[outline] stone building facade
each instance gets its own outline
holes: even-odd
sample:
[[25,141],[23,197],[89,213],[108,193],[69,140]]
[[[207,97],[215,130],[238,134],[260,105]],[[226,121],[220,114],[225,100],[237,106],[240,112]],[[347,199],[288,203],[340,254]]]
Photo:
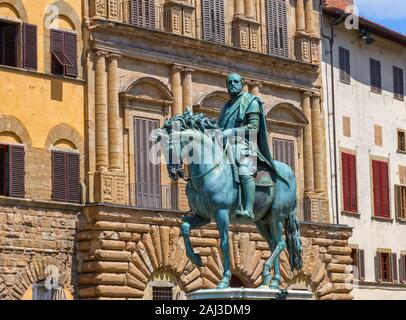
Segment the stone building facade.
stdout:
[[[83,69],[81,61],[82,43],[82,1],[42,1],[1,0],[0,5],[1,52],[7,54],[0,57],[0,165],[1,169],[0,216],[0,299],[38,298],[44,290],[44,282],[48,276],[59,277],[59,283],[54,285],[60,295],[70,298],[75,293],[71,274],[75,274],[74,249],[76,226],[84,198],[80,193],[80,183],[84,183],[84,90]],[[68,185],[71,189],[71,196],[65,200],[57,197],[56,184],[67,178],[64,169],[53,172],[57,160],[53,158],[56,154],[63,158],[68,156],[76,161],[71,167],[71,181]],[[65,35],[71,45],[76,51],[66,51],[62,44],[61,51],[55,51],[55,35]],[[66,52],[71,62],[68,69],[57,61],[56,54],[62,60]],[[67,194],[59,192],[59,196],[64,198]]]
[[[324,103],[325,113],[331,115],[325,124],[330,130],[326,132],[329,143],[329,155],[327,159],[331,165],[331,171],[328,175],[330,189],[331,219],[335,223],[342,223],[354,227],[353,235],[349,240],[356,268],[354,294],[354,299],[406,299],[406,239],[405,235],[406,203],[405,133],[406,127],[406,114],[404,92],[406,41],[405,36],[366,19],[359,18],[359,29],[349,29],[344,25],[345,19],[340,23],[334,25],[333,21],[343,16],[346,6],[351,5],[353,1],[333,1],[325,11],[323,33],[328,36],[335,35],[332,49],[327,38],[322,40],[323,52]],[[336,132],[336,141],[333,137],[333,127]]]
[[[30,46],[23,45],[19,51],[17,62],[1,60],[0,94],[7,103],[0,116],[0,150],[7,158],[14,146],[25,147],[25,172],[21,171],[21,157],[14,161],[20,165],[8,169],[21,183],[11,190],[2,187],[0,201],[0,299],[76,298],[81,299],[150,299],[160,297],[183,299],[186,293],[201,288],[213,288],[222,275],[218,233],[214,224],[192,233],[192,243],[203,257],[204,268],[195,268],[187,259],[179,229],[182,214],[188,209],[182,183],[174,184],[169,180],[164,166],[153,166],[147,160],[149,131],[163,125],[164,120],[183,112],[185,107],[215,116],[228,99],[225,83],[227,73],[238,72],[245,78],[245,90],[260,96],[264,102],[270,141],[275,158],[293,166],[298,180],[298,197],[305,267],[298,273],[291,273],[286,253],[282,255],[283,286],[312,291],[316,299],[352,299],[351,249],[347,242],[353,231],[348,226],[329,225],[324,125],[325,116],[321,107],[319,0],[229,0],[197,1],[132,0],[46,1],[0,0],[0,28],[9,28],[11,24],[31,24],[20,40],[30,39]],[[257,287],[261,280],[261,268],[271,253],[252,225],[231,226],[230,234],[233,286]],[[59,284],[49,297],[45,284],[57,280]],[[36,44],[36,55],[24,50]],[[28,101],[30,113],[24,107]]]

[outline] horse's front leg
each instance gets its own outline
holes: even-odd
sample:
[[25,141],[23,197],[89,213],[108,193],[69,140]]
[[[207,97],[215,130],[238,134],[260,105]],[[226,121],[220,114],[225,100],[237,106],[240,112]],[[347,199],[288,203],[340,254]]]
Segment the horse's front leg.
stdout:
[[223,264],[224,270],[223,277],[217,287],[219,289],[228,288],[229,286],[232,275],[230,268],[229,247],[229,241],[228,237],[229,229],[229,210],[224,209],[219,211],[216,215],[216,221],[220,237],[220,245],[222,253],[223,259]]
[[271,229],[272,235],[271,237],[272,241],[272,254],[269,259],[265,262],[264,269],[264,273],[267,269],[268,273],[274,267],[274,276],[271,283],[270,288],[273,289],[279,289],[279,285],[281,281],[279,257],[281,253],[286,247],[286,243],[283,238],[283,226],[282,222],[274,221],[273,220]]
[[187,255],[191,262],[199,267],[203,266],[202,260],[199,254],[195,253],[191,244],[190,239],[190,231],[201,227],[209,223],[211,220],[194,214],[193,216],[189,217],[182,223],[181,227],[181,231],[184,241]]

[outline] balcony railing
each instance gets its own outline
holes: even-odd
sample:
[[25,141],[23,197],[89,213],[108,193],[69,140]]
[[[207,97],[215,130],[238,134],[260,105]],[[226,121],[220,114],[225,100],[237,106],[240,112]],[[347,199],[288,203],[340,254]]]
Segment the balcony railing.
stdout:
[[[295,49],[296,43],[294,38],[280,39],[279,43],[275,43],[277,46],[282,48],[271,51],[269,48],[267,26],[254,23],[256,30],[254,33],[250,27],[245,38],[239,34],[239,30],[233,22],[225,21],[224,28],[214,24],[211,30],[204,31],[203,19],[199,18],[197,19],[191,18],[188,28],[183,20],[172,20],[170,12],[165,10],[163,6],[155,6],[153,14],[149,13],[149,18],[145,15],[141,14],[136,18],[132,17],[130,1],[121,2],[121,9],[124,21],[130,24],[136,25],[137,27],[156,30],[169,32],[203,40],[240,48],[269,55],[278,56],[296,60],[296,53]],[[282,47],[287,45],[287,49]],[[180,19],[183,19],[184,15]]]
[[178,205],[179,200],[178,197],[178,187],[174,185],[148,184],[144,183],[129,184],[130,198],[135,199],[135,206],[141,208],[155,209],[178,210],[179,206]]

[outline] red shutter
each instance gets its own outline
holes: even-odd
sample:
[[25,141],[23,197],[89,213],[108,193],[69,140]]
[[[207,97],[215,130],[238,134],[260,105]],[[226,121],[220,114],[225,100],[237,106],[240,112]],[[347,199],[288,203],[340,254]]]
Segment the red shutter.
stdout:
[[26,69],[37,70],[37,26],[29,24],[23,24],[22,32],[23,36],[23,67]]
[[67,184],[66,188],[67,192],[67,202],[76,203],[80,203],[81,198],[80,195],[80,158],[79,154],[67,153]]
[[358,259],[359,276],[360,280],[365,280],[365,259],[364,250],[358,250]]
[[52,180],[53,186],[52,199],[56,201],[66,202],[67,198],[66,181],[66,153],[57,151],[52,151]]
[[388,167],[388,163],[384,162],[380,162],[381,172],[381,186],[382,190],[381,195],[382,193],[382,216],[385,217],[390,218],[390,209],[389,188]]
[[397,255],[396,253],[392,253],[391,258],[392,276],[392,281],[394,282],[398,282],[398,278],[397,261]]
[[24,198],[25,194],[25,151],[23,146],[9,146],[9,175],[10,173],[9,182],[9,193],[10,197]]
[[349,179],[350,199],[350,211],[355,212],[357,212],[357,188],[356,177],[357,179],[356,172],[356,159],[355,155],[348,154],[349,166],[348,164],[349,172]]
[[72,77],[76,77],[78,76],[77,55],[77,35],[74,33],[68,32],[64,32],[64,55],[67,59],[69,62],[67,66],[66,64],[65,71],[66,76]]
[[382,214],[382,206],[381,189],[380,166],[378,161],[373,160],[372,163],[373,184],[373,188],[374,206],[374,215],[377,216],[381,216]]
[[344,210],[347,211],[351,211],[350,193],[349,168],[348,161],[348,157],[349,155],[345,153],[342,153],[342,178],[343,188]]

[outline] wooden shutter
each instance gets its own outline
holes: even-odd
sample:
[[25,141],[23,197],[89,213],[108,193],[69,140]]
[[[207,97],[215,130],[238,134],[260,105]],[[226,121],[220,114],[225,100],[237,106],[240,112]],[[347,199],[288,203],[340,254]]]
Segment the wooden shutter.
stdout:
[[137,0],[131,0],[130,3],[130,23],[133,25],[139,26],[142,25],[141,18],[142,20],[141,9],[141,1]]
[[395,66],[393,68],[393,74],[394,90],[394,94],[395,98],[404,100],[403,99],[404,97],[404,92],[403,73],[403,69],[402,69]]
[[224,0],[202,0],[202,11],[203,33],[202,35],[204,40],[216,42],[221,43],[225,43],[225,28],[224,5]]
[[69,62],[65,67],[65,75],[71,77],[77,77],[78,75],[77,54],[77,37],[76,33],[68,32],[64,32],[64,55],[68,61]]
[[381,93],[381,65],[380,61],[374,60],[375,59],[370,59],[370,67],[371,81],[371,85],[372,91],[379,93]]
[[215,14],[215,19],[214,23],[215,27],[215,41],[219,43],[225,43],[225,27],[224,6],[224,0],[216,0],[212,1]]
[[10,146],[9,149],[9,195],[12,197],[25,198],[25,153],[24,146]]
[[340,80],[346,83],[350,83],[350,57],[349,50],[341,47],[339,49],[339,54],[340,74]]
[[388,163],[384,162],[380,162],[381,174],[381,184],[382,192],[381,190],[382,196],[382,216],[385,217],[390,218],[390,207],[389,190],[389,186],[388,167]]
[[160,173],[160,165],[152,164],[149,160],[149,152],[153,144],[149,139],[151,131],[159,127],[159,123],[158,121],[134,117],[135,150],[136,154],[135,160],[136,174],[136,187],[135,185],[136,192],[137,206],[151,208],[161,208],[161,196]]
[[392,282],[398,282],[398,277],[397,262],[397,255],[396,253],[392,253],[391,256],[391,265],[392,271],[391,269],[392,277]]
[[52,187],[53,185],[52,200],[57,201],[66,202],[67,198],[66,181],[67,177],[66,176],[66,153],[57,151],[52,151]]
[[67,202],[76,203],[80,203],[81,198],[80,195],[80,158],[79,154],[67,153],[67,166],[66,164],[67,172],[67,178],[66,180],[67,184],[66,188],[67,192]]
[[343,194],[343,198],[344,210],[346,211],[350,211],[351,207],[350,202],[350,180],[349,173],[348,158],[348,154],[344,153],[342,153],[342,174]]
[[402,255],[402,253],[399,260],[399,272],[400,282],[402,283],[406,282],[406,255]]
[[211,35],[212,26],[211,28],[212,21],[210,13],[211,13],[211,1],[209,0],[202,0],[202,19],[203,27],[202,25],[203,33],[202,35],[204,40],[208,40],[208,41],[212,40],[212,33]]
[[64,43],[64,32],[60,30],[51,29],[51,52],[52,56],[51,63],[51,72],[54,74],[59,74],[63,73],[63,67],[66,63],[66,61],[64,53],[65,48]]
[[130,20],[131,24],[140,27],[155,29],[156,27],[156,15],[155,0],[130,0]]
[[272,139],[273,145],[273,156],[275,160],[282,162],[286,164],[292,168],[292,170],[295,170],[295,161],[294,142],[290,140],[287,140],[274,138]]
[[378,251],[374,259],[375,271],[375,277],[376,281],[382,281],[381,262],[381,255]]
[[395,193],[396,213],[396,217],[399,219],[405,219],[406,217],[406,188],[405,186],[401,186],[395,185]]
[[381,179],[380,174],[381,172],[380,167],[380,163],[377,161],[372,161],[373,186],[374,207],[374,215],[377,216],[382,216],[382,205],[381,186]]
[[37,26],[29,24],[23,24],[22,28],[23,38],[23,67],[26,69],[37,70]]
[[356,173],[356,159],[355,155],[344,153],[342,153],[342,176],[344,208],[344,211],[357,212],[357,194]]
[[0,37],[0,64],[2,64],[10,66],[17,67],[17,54],[18,50],[17,47],[18,39],[17,41],[18,28],[18,24],[9,24],[2,27],[0,31],[1,36]]
[[359,276],[360,280],[365,280],[365,257],[364,250],[360,250],[362,249],[356,251],[358,251],[358,260]]
[[267,0],[267,18],[268,40],[268,54],[274,55],[288,57],[288,34],[287,11],[287,6],[285,0]]

